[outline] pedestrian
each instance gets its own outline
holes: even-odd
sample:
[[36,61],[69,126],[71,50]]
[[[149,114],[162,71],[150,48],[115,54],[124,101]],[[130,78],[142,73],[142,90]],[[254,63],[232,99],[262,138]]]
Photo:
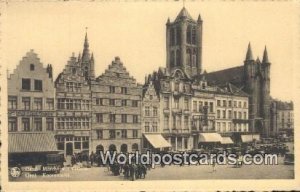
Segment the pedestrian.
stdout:
[[94,152],[92,151],[90,155],[90,159],[91,165],[92,167],[95,159],[95,157]]
[[212,165],[213,171],[211,172],[216,172],[216,159],[214,157],[212,160]]

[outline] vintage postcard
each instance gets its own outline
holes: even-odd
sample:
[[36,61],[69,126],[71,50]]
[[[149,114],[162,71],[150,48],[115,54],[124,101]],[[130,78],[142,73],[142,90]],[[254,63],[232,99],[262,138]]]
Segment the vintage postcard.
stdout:
[[171,191],[300,190],[299,171],[299,146],[297,142],[299,135],[299,100],[299,66],[300,28],[299,1],[183,1],[2,1],[0,6],[1,124],[1,188],[5,191]]

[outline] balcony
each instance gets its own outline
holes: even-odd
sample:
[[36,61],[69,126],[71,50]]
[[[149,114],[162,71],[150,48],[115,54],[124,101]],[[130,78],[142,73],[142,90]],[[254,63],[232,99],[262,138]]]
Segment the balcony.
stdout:
[[173,129],[172,128],[171,133],[176,134],[189,134],[190,133],[189,129]]
[[172,111],[173,114],[182,114],[182,109],[177,108],[173,108]]

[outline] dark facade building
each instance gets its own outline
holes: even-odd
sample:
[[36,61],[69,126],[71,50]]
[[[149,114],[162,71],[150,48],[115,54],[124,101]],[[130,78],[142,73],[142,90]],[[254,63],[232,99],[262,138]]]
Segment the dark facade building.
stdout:
[[267,137],[274,134],[273,126],[272,128],[271,124],[271,113],[270,106],[271,108],[270,85],[270,68],[271,64],[269,61],[268,56],[267,49],[264,50],[262,62],[258,59],[254,60],[252,53],[251,46],[249,42],[244,65],[227,69],[222,70],[209,73],[205,75],[210,83],[216,85],[220,85],[226,83],[230,83],[242,90],[249,95],[249,130],[260,134],[263,136]]
[[138,84],[134,78],[130,76],[119,57],[116,57],[112,64],[108,66],[108,69],[94,81],[91,82],[92,100],[92,114],[93,118],[92,125],[92,149],[94,152],[105,151],[130,152],[142,149],[141,148],[141,106],[142,86]]
[[77,58],[73,54],[62,72],[58,76],[55,82],[56,92],[56,107],[57,111],[56,132],[56,138],[58,149],[64,151],[65,155],[71,155],[76,152],[89,151],[90,147],[91,115],[91,99],[90,82],[94,77],[94,62],[93,55],[90,56],[88,40],[86,34],[84,45],[83,54]]

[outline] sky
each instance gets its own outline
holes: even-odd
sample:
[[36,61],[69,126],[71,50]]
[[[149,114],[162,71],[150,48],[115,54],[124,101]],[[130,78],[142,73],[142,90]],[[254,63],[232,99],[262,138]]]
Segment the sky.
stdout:
[[[30,49],[34,49],[45,66],[49,63],[53,65],[55,78],[63,69],[73,52],[77,55],[82,52],[85,33],[87,27],[90,51],[94,53],[96,77],[101,75],[116,56],[120,57],[131,76],[135,77],[139,83],[143,83],[145,75],[166,65],[166,22],[169,17],[173,22],[183,6],[183,2],[165,1],[148,2],[144,1],[101,1],[99,2],[49,2],[45,3],[31,2],[7,3],[5,11],[5,20],[3,25],[5,54],[5,68],[11,73]],[[245,58],[248,43],[251,42],[252,49],[254,57],[262,58],[264,47],[267,46],[271,68],[271,93],[272,97],[285,100],[293,100],[294,96],[295,70],[299,41],[299,17],[296,13],[299,9],[295,2],[291,1],[274,2],[270,1],[263,2],[259,1],[235,2],[225,1],[185,1],[185,7],[195,20],[200,13],[203,20],[203,68],[209,72],[236,66],[242,65]]]

